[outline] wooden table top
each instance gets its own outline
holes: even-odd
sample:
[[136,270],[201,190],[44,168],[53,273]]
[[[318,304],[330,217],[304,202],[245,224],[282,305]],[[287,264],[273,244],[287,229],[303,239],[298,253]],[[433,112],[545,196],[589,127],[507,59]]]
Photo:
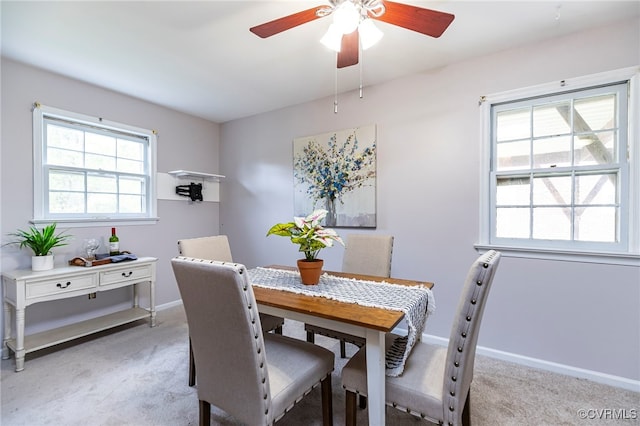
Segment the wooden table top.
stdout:
[[[347,323],[380,331],[389,332],[395,328],[404,317],[404,313],[400,311],[359,305],[354,303],[341,302],[323,297],[311,296],[254,286],[253,290],[256,300],[260,304]],[[430,282],[373,276],[368,275],[329,271],[322,271],[328,274],[341,277],[380,282],[411,286],[421,285],[430,289],[435,285]],[[294,267],[278,265],[269,265],[268,268],[291,270],[298,270]]]

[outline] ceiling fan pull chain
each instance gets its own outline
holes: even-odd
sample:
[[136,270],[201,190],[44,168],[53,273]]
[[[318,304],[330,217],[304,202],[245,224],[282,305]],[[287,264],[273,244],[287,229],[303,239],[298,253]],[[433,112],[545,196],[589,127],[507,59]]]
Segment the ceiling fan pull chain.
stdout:
[[334,67],[334,114],[338,114],[338,69]]
[[363,67],[364,57],[363,50],[360,43],[359,44],[359,58],[360,56],[359,63],[359,96],[361,100],[363,97]]

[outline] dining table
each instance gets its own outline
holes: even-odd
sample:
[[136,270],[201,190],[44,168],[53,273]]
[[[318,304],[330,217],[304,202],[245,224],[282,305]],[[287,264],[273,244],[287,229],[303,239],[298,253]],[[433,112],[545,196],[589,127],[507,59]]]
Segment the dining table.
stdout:
[[[365,338],[366,343],[365,347],[367,359],[367,381],[369,425],[385,426],[385,386],[386,362],[385,335],[398,326],[405,318],[405,312],[397,309],[358,303],[352,303],[325,297],[267,287],[252,282],[253,291],[260,312],[303,322]],[[348,278],[355,283],[386,283],[409,287],[422,287],[430,290],[435,286],[432,282],[349,273],[323,270],[323,276]],[[270,265],[263,268],[296,272],[297,268],[283,265]]]

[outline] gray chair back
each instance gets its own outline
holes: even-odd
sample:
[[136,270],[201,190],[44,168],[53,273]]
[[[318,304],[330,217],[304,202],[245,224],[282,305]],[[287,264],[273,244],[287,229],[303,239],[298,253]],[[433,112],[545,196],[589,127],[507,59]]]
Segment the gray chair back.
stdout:
[[174,258],[172,264],[185,309],[198,375],[198,399],[213,403],[244,423],[253,425],[267,424],[266,415],[271,403],[269,376],[266,366],[263,336],[256,303],[252,288],[248,281],[245,266],[238,264],[209,261],[199,261],[195,259]]
[[218,235],[216,236],[211,236],[198,238],[184,239],[178,241],[178,246],[180,255],[190,257],[228,262],[232,262],[232,256],[228,239],[226,235]]
[[343,272],[354,273],[387,277],[391,277],[391,267],[393,244],[394,236],[373,234],[349,234],[346,238],[342,269]]
[[445,424],[462,425],[462,412],[466,401],[473,375],[476,346],[482,318],[492,281],[501,257],[501,253],[491,250],[479,257],[472,265],[466,277],[450,337],[446,360],[443,387],[443,403]]

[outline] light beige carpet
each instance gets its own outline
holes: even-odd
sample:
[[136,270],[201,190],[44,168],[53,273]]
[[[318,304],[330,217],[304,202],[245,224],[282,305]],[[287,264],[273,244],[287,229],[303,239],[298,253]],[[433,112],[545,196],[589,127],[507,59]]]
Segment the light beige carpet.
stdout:
[[[29,426],[52,425],[59,426],[114,425],[156,426],[198,425],[198,409],[196,389],[187,386],[187,326],[182,306],[158,312],[158,326],[151,329],[143,321],[126,327],[27,356],[25,371],[14,373],[14,359],[2,360],[0,422],[2,426]],[[618,415],[624,411],[632,417],[633,410],[640,415],[640,394],[582,380],[537,370],[478,356],[472,391],[471,419],[474,426],[518,425],[640,425],[639,419],[581,419],[578,410],[591,410],[591,417],[598,417],[597,410],[615,410]],[[281,426],[321,425],[320,392],[316,389],[277,424]],[[336,426],[344,424],[344,394],[340,384],[340,371],[345,362],[337,356],[333,382],[334,422]],[[387,425],[431,425],[397,410],[387,408]],[[214,408],[212,414],[212,425],[236,425],[232,418]],[[301,323],[286,321],[284,334],[304,338],[304,332]],[[316,342],[339,353],[338,341],[318,336]],[[358,425],[367,425],[367,410],[358,410]],[[348,345],[349,356],[356,348]]]

